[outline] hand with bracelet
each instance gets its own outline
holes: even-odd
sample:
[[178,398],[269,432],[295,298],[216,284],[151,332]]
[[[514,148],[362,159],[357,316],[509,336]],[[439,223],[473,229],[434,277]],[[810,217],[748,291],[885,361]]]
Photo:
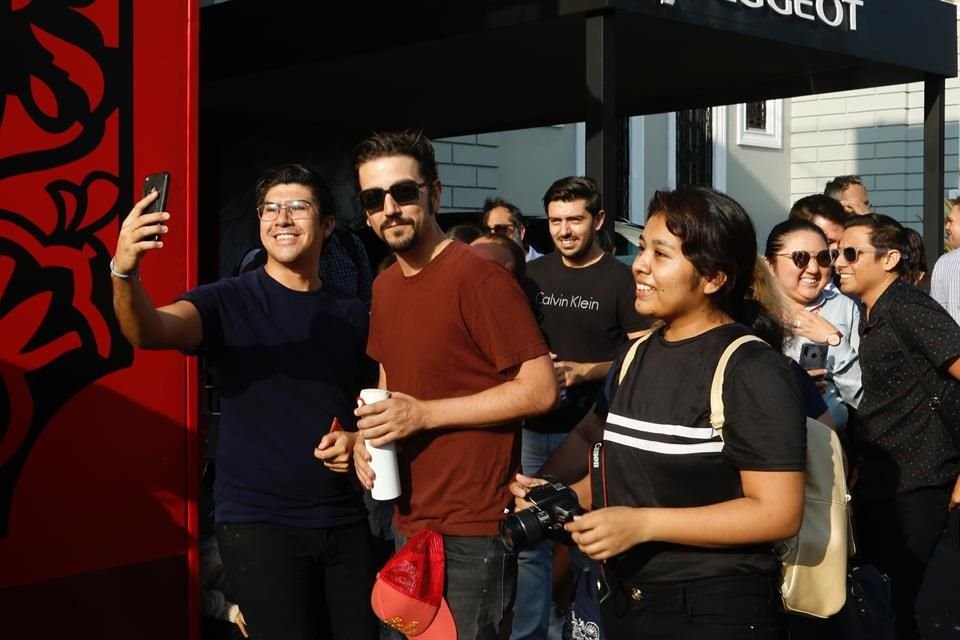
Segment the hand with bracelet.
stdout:
[[161,248],[163,244],[162,238],[169,230],[165,223],[170,217],[169,212],[142,213],[159,195],[155,192],[151,192],[135,204],[123,223],[118,237],[116,250],[110,264],[111,275],[119,279],[126,280],[138,277],[140,262],[145,252]]

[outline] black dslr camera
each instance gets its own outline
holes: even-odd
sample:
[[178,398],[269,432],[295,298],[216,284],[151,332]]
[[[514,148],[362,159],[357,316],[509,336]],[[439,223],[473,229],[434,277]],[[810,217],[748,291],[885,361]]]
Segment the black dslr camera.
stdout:
[[573,520],[574,516],[582,513],[577,495],[574,490],[558,481],[531,488],[526,499],[533,504],[531,508],[516,512],[500,522],[499,527],[501,537],[508,550],[515,551],[530,549],[547,539],[561,540],[568,537],[564,529],[564,524]]

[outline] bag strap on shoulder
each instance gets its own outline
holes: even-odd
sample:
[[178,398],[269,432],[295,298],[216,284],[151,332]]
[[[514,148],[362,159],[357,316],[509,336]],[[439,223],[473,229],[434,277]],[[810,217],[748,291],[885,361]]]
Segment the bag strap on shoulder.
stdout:
[[624,356],[623,360],[620,367],[617,384],[622,384],[628,370],[634,359],[640,345],[649,339],[656,331],[660,327],[662,323],[658,323],[641,334],[630,347]]
[[729,361],[738,348],[747,343],[755,341],[764,342],[761,338],[751,335],[746,335],[735,340],[728,345],[722,354],[717,364],[711,387],[710,408],[710,423],[723,439],[722,430],[725,422],[724,413],[724,407],[722,394],[726,368]]

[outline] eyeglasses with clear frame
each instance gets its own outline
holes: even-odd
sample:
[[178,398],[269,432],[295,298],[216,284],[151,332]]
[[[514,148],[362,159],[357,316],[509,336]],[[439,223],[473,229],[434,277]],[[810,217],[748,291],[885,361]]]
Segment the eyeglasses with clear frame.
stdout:
[[315,204],[310,201],[304,200],[292,200],[282,203],[270,202],[266,202],[256,208],[258,217],[261,221],[267,222],[274,221],[279,218],[281,210],[286,210],[291,219],[296,220],[311,218],[311,211]]
[[845,248],[832,250],[832,254],[834,260],[841,255],[848,264],[853,264],[857,262],[861,254],[868,253],[886,253],[886,250],[880,249],[863,249],[852,247],[843,247]]

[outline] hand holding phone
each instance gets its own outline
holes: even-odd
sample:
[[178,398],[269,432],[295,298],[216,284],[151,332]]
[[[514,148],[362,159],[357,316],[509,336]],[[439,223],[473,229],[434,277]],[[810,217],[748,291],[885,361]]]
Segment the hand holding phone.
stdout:
[[798,362],[801,368],[805,370],[826,369],[827,354],[828,348],[826,344],[810,343],[804,343],[801,348],[800,358]]
[[[142,197],[146,197],[150,193],[154,191],[158,192],[157,198],[143,210],[143,214],[160,212],[166,209],[167,198],[169,187],[170,176],[168,172],[158,172],[146,176],[143,184]],[[160,241],[161,237],[158,233],[147,239],[154,241]]]

